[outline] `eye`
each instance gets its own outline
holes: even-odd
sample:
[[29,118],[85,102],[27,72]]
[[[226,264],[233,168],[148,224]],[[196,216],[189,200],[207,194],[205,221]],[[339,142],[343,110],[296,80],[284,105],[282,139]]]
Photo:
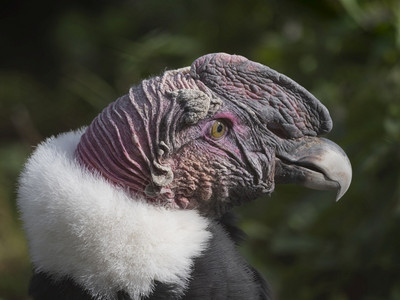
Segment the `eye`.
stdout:
[[221,121],[219,120],[215,120],[211,128],[211,134],[212,138],[217,139],[223,137],[227,130],[227,126]]

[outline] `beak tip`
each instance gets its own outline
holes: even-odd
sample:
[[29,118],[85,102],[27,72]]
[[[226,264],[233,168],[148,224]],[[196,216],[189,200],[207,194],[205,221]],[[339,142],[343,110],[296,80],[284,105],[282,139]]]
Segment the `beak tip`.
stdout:
[[345,191],[340,188],[339,189],[337,193],[335,201],[338,202],[343,196],[346,192],[347,191]]
[[352,169],[351,164],[347,156],[343,156],[342,171],[337,181],[339,187],[336,198],[336,202],[338,202],[344,195],[347,191],[351,183],[352,177]]
[[[342,198],[349,188],[352,178],[352,169],[350,161],[343,149],[333,142],[323,138],[309,138],[301,141],[295,149],[289,153],[285,153],[289,158],[285,159],[291,163],[286,163],[285,160],[280,158],[278,161],[280,166],[277,170],[275,176],[281,181],[278,183],[296,183],[309,188],[320,190],[326,190],[337,191],[336,197],[336,201]],[[286,157],[280,153],[284,159]]]

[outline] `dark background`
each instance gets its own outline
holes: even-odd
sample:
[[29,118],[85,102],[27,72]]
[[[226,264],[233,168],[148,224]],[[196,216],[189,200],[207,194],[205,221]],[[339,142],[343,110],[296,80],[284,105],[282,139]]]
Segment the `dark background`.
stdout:
[[128,91],[129,87],[144,78],[165,70],[189,65],[197,57],[210,52],[224,52],[240,54],[269,66],[289,76],[307,88],[329,108],[334,122],[334,130],[327,136],[343,147],[353,164],[353,182],[347,194],[336,204],[332,193],[307,190],[299,187],[279,186],[271,197],[258,200],[237,209],[241,216],[241,226],[249,236],[249,240],[242,248],[243,254],[268,278],[278,299],[285,300],[297,299],[356,300],[400,299],[400,5],[400,1],[312,0],[249,0],[245,1],[231,0],[165,0],[29,1],[1,1],[0,9],[0,299],[27,299],[26,290],[31,269],[15,203],[16,180],[24,162],[35,145],[46,137],[86,125],[110,102]]

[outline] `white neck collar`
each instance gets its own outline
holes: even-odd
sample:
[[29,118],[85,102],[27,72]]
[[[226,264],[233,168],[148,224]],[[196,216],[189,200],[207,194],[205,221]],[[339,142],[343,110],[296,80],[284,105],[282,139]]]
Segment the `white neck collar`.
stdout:
[[118,291],[122,290],[135,300],[151,294],[155,280],[165,283],[178,285],[182,293],[187,285],[194,259],[199,256],[206,247],[211,234],[207,231],[208,221],[195,211],[185,210],[174,210],[152,206],[139,198],[134,198],[97,175],[89,172],[78,164],[74,158],[74,152],[82,134],[78,131],[66,133],[55,138],[51,138],[39,145],[27,163],[20,179],[18,203],[29,242],[31,258],[36,270],[52,274],[56,279],[65,276],[69,276],[98,299],[113,299]]

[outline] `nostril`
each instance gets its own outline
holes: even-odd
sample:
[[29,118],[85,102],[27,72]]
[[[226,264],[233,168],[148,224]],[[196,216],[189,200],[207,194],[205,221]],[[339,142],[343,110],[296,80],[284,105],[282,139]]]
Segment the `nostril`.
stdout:
[[273,133],[279,137],[282,138],[286,139],[289,138],[289,137],[285,129],[278,123],[274,122],[271,122],[267,124],[267,128]]

